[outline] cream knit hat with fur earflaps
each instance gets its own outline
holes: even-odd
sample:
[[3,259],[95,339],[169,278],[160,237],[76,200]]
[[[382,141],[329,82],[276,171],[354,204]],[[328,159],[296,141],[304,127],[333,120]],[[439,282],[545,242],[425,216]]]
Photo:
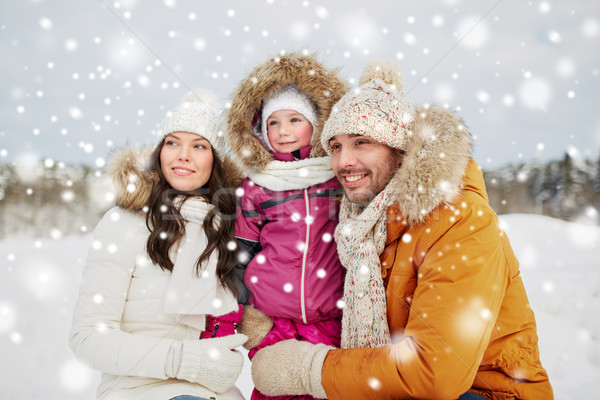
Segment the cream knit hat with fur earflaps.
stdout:
[[162,141],[166,135],[175,132],[187,132],[196,134],[203,137],[208,140],[218,155],[222,160],[225,155],[226,149],[226,144],[224,136],[223,125],[219,110],[220,106],[216,95],[211,90],[200,88],[196,88],[187,93],[182,99],[182,103],[174,109],[168,112],[166,117],[159,126],[158,136]]
[[321,138],[321,145],[331,155],[330,139],[339,134],[363,135],[396,149],[405,150],[410,136],[410,125],[414,117],[411,107],[403,92],[403,77],[398,67],[394,62],[378,60],[370,63],[366,66],[360,79],[358,88],[347,93],[336,104],[324,126]]

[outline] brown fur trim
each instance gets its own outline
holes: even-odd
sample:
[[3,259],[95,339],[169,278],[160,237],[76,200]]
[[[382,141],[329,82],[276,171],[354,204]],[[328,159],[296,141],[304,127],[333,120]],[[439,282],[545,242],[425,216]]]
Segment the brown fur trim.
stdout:
[[317,112],[317,121],[311,142],[312,146],[311,156],[316,157],[327,155],[320,143],[321,132],[324,124],[333,106],[349,89],[347,83],[341,80],[336,69],[329,69],[319,62],[314,55],[306,55],[299,53],[290,53],[272,58],[252,70],[245,79],[241,81],[233,94],[231,107],[226,114],[227,129],[226,134],[227,139],[234,153],[245,169],[254,170],[262,170],[273,158],[257,137],[252,127],[253,120],[260,115],[263,100],[267,99],[289,85],[297,85],[299,91],[307,95],[311,101],[315,104]]
[[227,183],[227,185],[235,188],[239,186],[241,182],[245,175],[242,173],[240,165],[233,158],[226,156],[223,161],[224,167],[224,177]]
[[135,150],[131,148],[125,148],[117,151],[110,157],[107,169],[107,173],[111,178],[116,191],[116,205],[133,212],[139,212],[147,204],[154,182],[154,178],[146,169],[150,159],[153,149],[149,147],[139,150]]
[[401,166],[396,173],[399,179],[399,208],[409,224],[420,223],[424,221],[435,208],[445,203],[450,203],[460,191],[462,177],[469,161],[472,148],[471,136],[461,119],[453,113],[440,107],[434,106],[430,107],[424,106],[416,109],[407,151],[405,155]]

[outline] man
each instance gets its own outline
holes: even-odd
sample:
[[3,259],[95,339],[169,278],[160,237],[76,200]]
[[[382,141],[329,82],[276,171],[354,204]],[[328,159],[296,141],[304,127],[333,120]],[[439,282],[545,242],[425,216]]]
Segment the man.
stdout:
[[335,236],[341,261],[347,270],[345,283],[341,349],[290,340],[262,349],[253,358],[252,373],[256,388],[266,395],[303,394],[332,399],[423,399],[552,399],[553,395],[546,371],[540,363],[535,318],[529,305],[515,256],[494,212],[489,205],[481,170],[471,157],[471,137],[458,117],[448,111],[433,106],[412,110],[402,91],[400,72],[388,63],[369,65],[363,74],[359,90],[347,93],[336,105],[323,129],[322,144],[332,157],[332,166],[345,191]]

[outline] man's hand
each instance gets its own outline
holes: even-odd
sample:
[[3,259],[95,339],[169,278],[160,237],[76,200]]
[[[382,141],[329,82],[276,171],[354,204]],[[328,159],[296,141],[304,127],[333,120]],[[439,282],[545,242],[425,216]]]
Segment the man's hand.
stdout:
[[259,350],[252,359],[252,377],[256,388],[262,393],[268,396],[293,395],[311,395],[317,398],[326,398],[327,396],[321,384],[321,376],[323,364],[328,351],[335,348],[321,344],[314,344],[293,340],[286,340]]

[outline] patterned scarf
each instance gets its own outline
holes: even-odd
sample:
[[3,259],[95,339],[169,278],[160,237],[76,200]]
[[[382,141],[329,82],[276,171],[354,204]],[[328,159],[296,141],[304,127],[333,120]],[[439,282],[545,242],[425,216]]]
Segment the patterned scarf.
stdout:
[[340,212],[340,221],[335,231],[338,253],[341,262],[347,270],[344,289],[344,309],[342,323],[341,348],[381,347],[392,343],[387,318],[385,290],[381,273],[380,255],[384,250],[387,234],[386,210],[388,206],[396,202],[397,194],[397,180],[395,175],[383,190],[365,207],[352,203],[344,196],[342,200]]

